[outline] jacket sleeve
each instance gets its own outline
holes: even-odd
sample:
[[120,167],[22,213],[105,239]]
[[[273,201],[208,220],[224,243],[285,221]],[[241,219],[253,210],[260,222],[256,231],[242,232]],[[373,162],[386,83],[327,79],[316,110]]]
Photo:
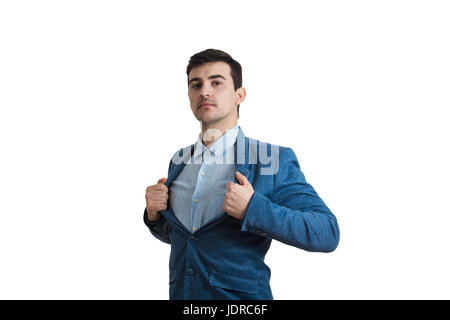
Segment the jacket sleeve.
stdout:
[[148,219],[147,209],[145,207],[144,214],[144,222],[147,226],[152,234],[154,236],[158,239],[166,243],[170,244],[170,238],[169,236],[170,228],[169,224],[162,214],[161,216],[157,221],[153,222]]
[[280,147],[278,172],[274,176],[274,189],[270,199],[259,192],[255,191],[249,203],[246,214],[242,223],[241,230],[253,232],[308,251],[319,252],[330,252],[335,250],[339,242],[340,234],[336,218],[318,195],[311,185],[306,182],[304,175],[301,170],[293,149]]

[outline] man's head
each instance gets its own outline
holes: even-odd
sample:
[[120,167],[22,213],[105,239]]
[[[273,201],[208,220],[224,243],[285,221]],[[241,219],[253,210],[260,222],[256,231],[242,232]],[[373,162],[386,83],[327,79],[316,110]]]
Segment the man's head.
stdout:
[[192,56],[187,67],[188,87],[188,92],[191,108],[196,118],[206,124],[211,124],[221,121],[236,122],[239,115],[239,106],[245,97],[245,90],[242,86],[242,70],[240,64],[229,55],[223,51],[211,49],[207,49]]

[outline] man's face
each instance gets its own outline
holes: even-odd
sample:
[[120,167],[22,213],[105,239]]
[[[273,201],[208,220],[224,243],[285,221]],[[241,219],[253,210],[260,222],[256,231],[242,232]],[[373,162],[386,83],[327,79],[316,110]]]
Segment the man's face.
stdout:
[[218,62],[210,62],[194,68],[189,72],[188,94],[192,111],[195,117],[204,124],[211,124],[223,121],[232,123],[237,121],[237,106],[243,99],[234,88],[234,84],[231,75],[231,68],[227,63],[220,61]]

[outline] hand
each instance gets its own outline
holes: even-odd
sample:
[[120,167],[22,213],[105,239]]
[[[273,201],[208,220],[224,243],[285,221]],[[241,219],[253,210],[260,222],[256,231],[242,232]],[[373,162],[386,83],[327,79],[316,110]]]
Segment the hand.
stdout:
[[159,179],[157,184],[147,187],[145,197],[146,198],[147,210],[149,220],[153,222],[158,220],[161,214],[157,211],[166,210],[167,208],[167,202],[169,197],[168,194],[168,187],[164,184],[168,179],[164,178]]
[[235,218],[242,220],[245,216],[247,210],[248,204],[254,192],[254,190],[251,184],[244,175],[237,171],[236,172],[236,179],[238,180],[239,184],[231,182],[227,183],[227,191],[225,194],[223,208],[226,213]]

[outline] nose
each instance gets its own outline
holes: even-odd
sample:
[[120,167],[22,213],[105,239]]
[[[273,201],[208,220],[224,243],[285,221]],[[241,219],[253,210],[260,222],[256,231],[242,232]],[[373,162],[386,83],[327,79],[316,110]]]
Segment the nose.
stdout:
[[204,84],[201,89],[200,92],[200,96],[204,98],[205,97],[210,97],[211,95],[211,90],[210,86],[207,86],[209,85]]

